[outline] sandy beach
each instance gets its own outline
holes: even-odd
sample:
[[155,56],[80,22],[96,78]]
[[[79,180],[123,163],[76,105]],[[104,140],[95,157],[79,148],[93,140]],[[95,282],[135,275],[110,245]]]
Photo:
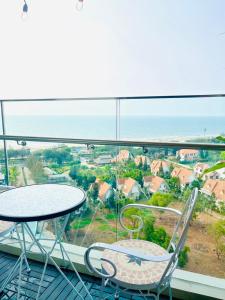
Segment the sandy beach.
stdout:
[[[85,144],[58,143],[40,142],[27,142],[26,146],[24,146],[18,145],[16,141],[7,141],[7,148],[10,149],[19,149],[23,148],[26,149],[30,149],[31,151],[35,151],[43,149],[56,148],[63,146],[61,145],[66,145],[70,147],[79,147]],[[141,142],[139,141],[148,142],[175,142],[179,143],[195,141],[197,139],[206,139],[206,140],[214,138],[216,138],[210,135],[200,136],[194,135],[196,136],[168,136],[157,138],[144,138],[136,139],[124,138],[120,140],[125,141],[136,141]],[[1,149],[3,149],[3,142],[0,148]]]

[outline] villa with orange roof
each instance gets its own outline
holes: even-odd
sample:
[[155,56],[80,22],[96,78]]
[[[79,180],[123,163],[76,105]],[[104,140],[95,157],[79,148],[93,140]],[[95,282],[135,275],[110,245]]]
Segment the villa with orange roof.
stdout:
[[97,178],[95,182],[95,183],[92,184],[90,188],[91,190],[95,184],[96,185],[98,186],[98,199],[102,201],[103,202],[107,201],[107,200],[111,195],[113,191],[112,186],[106,182],[98,180]]
[[197,160],[199,157],[199,151],[194,149],[182,149],[176,152],[176,157],[181,161],[179,162],[186,161],[191,161],[189,162]]
[[147,164],[145,165],[150,166],[150,160],[147,156],[141,155],[137,155],[134,160],[135,163],[138,167],[141,163],[142,165]]
[[205,194],[206,195],[210,196],[214,196],[218,204],[220,202],[225,202],[225,180],[212,179],[208,179],[205,183],[201,190],[201,192]]
[[115,158],[112,159],[112,162],[121,162],[128,161],[128,160],[133,158],[132,154],[127,150],[120,150],[118,154]]
[[175,167],[171,173],[171,177],[175,177],[179,178],[181,189],[184,189],[186,186],[191,184],[195,179],[194,172],[190,169],[178,166],[176,167]]
[[151,170],[152,174],[156,176],[157,174],[158,176],[161,171],[164,173],[164,174],[169,173],[170,169],[170,163],[166,161],[162,160],[153,160],[151,164]]
[[124,196],[128,198],[135,199],[135,200],[139,198],[140,197],[141,189],[141,188],[138,182],[132,178],[128,177],[130,178],[118,178],[117,183],[117,189],[122,192]]
[[143,178],[144,186],[148,192],[154,194],[152,193],[160,192],[164,193],[169,191],[169,187],[165,180],[162,178],[158,176],[144,176]]
[[194,173],[196,177],[198,177],[202,176],[205,170],[209,168],[209,165],[205,163],[197,163],[194,167]]

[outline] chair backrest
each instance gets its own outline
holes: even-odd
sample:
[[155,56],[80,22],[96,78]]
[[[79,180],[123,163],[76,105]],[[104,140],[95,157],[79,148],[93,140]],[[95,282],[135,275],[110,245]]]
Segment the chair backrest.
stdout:
[[[188,218],[190,217],[191,218],[196,200],[197,200],[198,190],[196,187],[192,192],[188,199],[185,203],[182,213],[175,226],[173,234],[169,244],[168,249],[167,247],[168,252],[175,251],[181,238],[183,231],[188,222]],[[185,236],[183,236],[183,239],[185,243]]]
[[168,250],[169,251],[173,250],[173,254],[163,275],[160,282],[172,275],[173,272],[177,265],[178,261],[178,257],[180,253],[184,246],[187,236],[187,234],[195,205],[197,200],[198,193],[198,189],[194,188],[189,198],[186,202],[182,214],[177,223],[172,237],[169,245]]

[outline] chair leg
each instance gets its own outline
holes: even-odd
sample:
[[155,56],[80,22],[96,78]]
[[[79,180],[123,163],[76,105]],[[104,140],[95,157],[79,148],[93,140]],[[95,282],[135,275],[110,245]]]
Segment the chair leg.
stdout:
[[157,290],[156,299],[157,300],[161,299],[160,298],[160,290]]
[[172,290],[170,284],[169,287],[169,299],[172,300]]
[[120,291],[116,290],[114,297],[115,300],[119,300],[119,292]]

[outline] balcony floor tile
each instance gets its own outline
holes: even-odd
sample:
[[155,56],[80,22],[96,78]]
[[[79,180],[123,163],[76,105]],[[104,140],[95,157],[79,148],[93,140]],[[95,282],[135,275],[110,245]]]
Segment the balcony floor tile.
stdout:
[[[66,281],[58,272],[54,267],[49,265],[47,268],[43,283],[41,289],[41,293],[40,300],[79,300],[80,298],[71,288]],[[35,299],[41,278],[41,273],[44,264],[32,261],[30,263],[32,271],[28,275],[24,269],[22,280],[22,288],[23,296],[20,300],[30,300]],[[106,299],[113,299],[113,289],[108,287],[104,288],[104,291],[101,290],[101,281],[94,277],[85,275],[81,275],[84,282],[91,294],[94,300],[102,300],[106,297]],[[1,285],[12,267],[16,261],[17,257],[12,255],[0,252],[0,285]],[[6,289],[5,293],[0,298],[2,300],[16,300],[16,287],[18,279],[18,275],[16,273],[15,276]],[[76,287],[76,288],[85,299],[88,299],[86,291],[72,271],[65,271],[68,277]],[[130,297],[126,295],[120,297],[120,300],[126,300],[130,299],[135,300],[141,300],[141,297]],[[162,300],[168,300],[168,297],[161,297]]]

